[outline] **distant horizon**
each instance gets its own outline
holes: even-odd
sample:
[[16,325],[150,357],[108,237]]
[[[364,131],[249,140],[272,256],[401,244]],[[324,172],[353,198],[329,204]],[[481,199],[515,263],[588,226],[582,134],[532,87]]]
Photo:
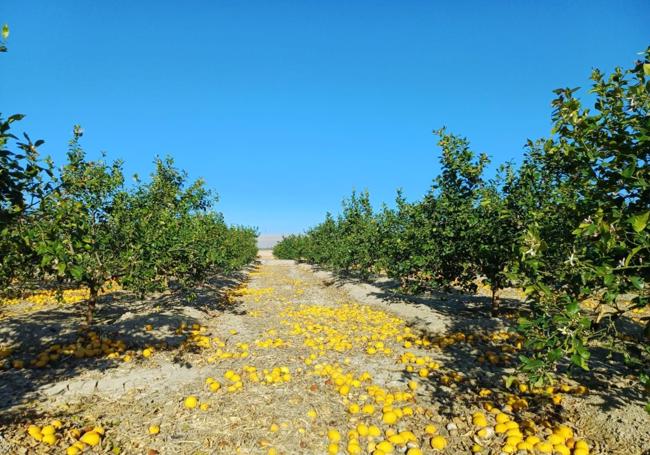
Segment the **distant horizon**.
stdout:
[[259,249],[272,249],[275,244],[276,244],[284,237],[292,234],[260,234],[258,237],[257,244]]

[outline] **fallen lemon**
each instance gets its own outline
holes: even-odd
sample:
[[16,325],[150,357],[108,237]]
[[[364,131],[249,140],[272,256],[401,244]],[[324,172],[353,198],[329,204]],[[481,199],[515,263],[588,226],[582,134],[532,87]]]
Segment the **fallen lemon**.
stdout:
[[189,409],[192,409],[196,407],[198,403],[198,399],[194,396],[188,396],[184,401],[184,406]]
[[100,435],[96,432],[94,431],[90,431],[86,433],[80,438],[80,441],[90,446],[96,446],[100,443],[101,439]]
[[447,445],[447,440],[442,436],[436,436],[431,439],[430,444],[433,449],[438,450],[443,450]]

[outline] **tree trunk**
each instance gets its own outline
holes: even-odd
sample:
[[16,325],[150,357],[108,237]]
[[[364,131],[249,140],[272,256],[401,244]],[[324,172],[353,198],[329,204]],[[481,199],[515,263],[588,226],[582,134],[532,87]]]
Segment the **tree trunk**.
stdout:
[[98,289],[94,286],[90,286],[90,294],[89,298],[87,302],[86,321],[89,328],[93,322],[93,315],[95,310],[98,294]]
[[498,291],[499,290],[493,287],[491,291],[492,292],[491,301],[491,316],[495,318],[498,314],[499,310],[499,299],[497,293]]

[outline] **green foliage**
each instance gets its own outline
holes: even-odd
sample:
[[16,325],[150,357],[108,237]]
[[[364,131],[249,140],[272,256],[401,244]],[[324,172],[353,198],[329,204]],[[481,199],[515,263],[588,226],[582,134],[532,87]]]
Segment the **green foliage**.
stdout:
[[44,143],[41,139],[34,142],[25,134],[23,143],[10,130],[13,123],[21,120],[23,115],[12,115],[5,120],[0,115],[0,287],[8,291],[10,286],[15,288],[17,279],[22,274],[29,274],[35,263],[33,251],[29,248],[26,233],[27,216],[40,201],[51,189],[52,163],[48,161],[44,162],[39,158],[38,147]]
[[20,118],[15,116],[2,123],[1,219],[3,236],[0,245],[3,255],[0,279],[6,285],[35,280],[60,286],[86,286],[90,292],[86,317],[91,324],[98,293],[110,280],[116,280],[125,288],[143,294],[173,287],[187,288],[200,283],[213,274],[239,269],[255,258],[257,231],[246,227],[226,225],[221,214],[210,210],[215,200],[200,180],[187,185],[187,175],[175,168],[171,159],[156,160],[156,169],[149,184],[137,183],[132,189],[125,186],[121,162],[108,163],[104,159],[89,161],[79,143],[83,131],[76,126],[65,165],[56,173],[51,162],[46,168],[40,165],[36,149],[43,141],[17,143],[24,154],[11,153],[7,145],[16,138],[8,132],[10,123]]
[[[541,220],[531,226],[522,241],[522,256],[519,279],[533,305],[532,316],[521,321],[521,329],[527,334],[533,355],[523,362],[536,381],[548,377],[559,360],[567,358],[577,367],[588,370],[589,345],[603,344],[624,353],[629,361],[643,354],[643,341],[638,340],[629,346],[619,340],[617,321],[631,311],[648,305],[650,235],[647,224],[650,211],[649,163],[650,157],[650,124],[647,119],[650,102],[647,63],[639,62],[631,70],[617,68],[608,78],[596,69],[592,75],[593,85],[590,93],[595,95],[594,109],[584,108],[572,89],[559,89],[554,103],[554,133],[534,155],[540,169],[551,183],[545,208],[539,211],[546,214],[552,210],[563,214],[563,224],[555,223],[555,229],[544,229],[549,220]],[[563,253],[562,264],[551,251],[559,244]],[[595,311],[585,311],[584,301],[595,303]],[[650,324],[646,321],[646,351]]]
[[306,237],[302,235],[297,235],[293,234],[285,237],[273,247],[273,255],[280,259],[294,259],[299,261],[306,257]]

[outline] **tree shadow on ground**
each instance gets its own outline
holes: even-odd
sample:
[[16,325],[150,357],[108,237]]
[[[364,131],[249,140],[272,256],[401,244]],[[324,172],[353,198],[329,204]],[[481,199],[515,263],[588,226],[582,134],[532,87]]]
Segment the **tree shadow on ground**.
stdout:
[[[38,397],[38,392],[42,387],[74,378],[88,372],[104,372],[123,364],[122,353],[119,358],[109,359],[103,353],[95,357],[77,358],[73,355],[63,355],[43,368],[32,367],[29,363],[41,352],[55,344],[64,345],[74,344],[81,339],[87,342],[88,330],[84,326],[85,301],[75,304],[56,306],[27,314],[5,318],[0,323],[0,346],[12,346],[12,354],[7,358],[8,368],[0,371],[0,427],[14,421],[29,421],[29,416],[21,405]],[[186,332],[177,330],[182,322],[189,327],[225,312],[244,314],[240,301],[231,301],[227,295],[227,291],[241,285],[248,278],[245,271],[230,275],[214,277],[201,286],[186,292],[176,291],[141,299],[130,293],[119,291],[101,297],[95,315],[95,323],[90,329],[102,339],[114,341],[122,340],[127,350],[137,351],[145,347],[152,346],[158,351],[175,349],[187,338]],[[20,359],[25,360],[25,369],[11,368],[11,361]],[[179,366],[189,368],[178,355],[173,359]]]
[[[371,285],[368,295],[390,304],[401,302],[428,307],[447,321],[447,326],[443,333],[432,333],[425,321],[415,319],[409,325],[435,342],[445,335],[449,338],[457,334],[459,338],[438,351],[436,347],[430,355],[441,354],[441,368],[430,373],[428,386],[432,391],[433,404],[439,406],[439,412],[450,417],[457,415],[456,410],[474,406],[481,407],[484,401],[505,404],[508,397],[514,394],[528,401],[527,415],[535,414],[546,418],[559,417],[563,412],[562,405],[553,404],[551,395],[516,392],[516,383],[511,389],[505,388],[505,378],[516,374],[517,357],[526,352],[517,348],[518,339],[513,337],[502,340],[493,340],[488,337],[497,330],[515,333],[517,317],[525,304],[518,297],[516,292],[505,290],[500,301],[500,313],[498,317],[490,317],[491,299],[486,295],[470,295],[459,292],[448,292],[436,291],[421,295],[412,295],[401,293],[397,282],[381,277],[366,281],[349,274],[333,274],[331,280],[326,280],[325,284],[341,287],[348,283]],[[578,370],[565,363],[558,366],[559,379],[571,383],[575,382],[588,387],[591,398],[597,397],[598,406],[605,412],[631,404],[643,407],[648,399],[638,382],[639,367],[626,365],[623,356],[603,348],[596,348],[591,351],[590,372]],[[405,382],[417,375],[417,369],[413,373],[403,372]],[[459,382],[453,379],[457,372],[463,377]],[[490,362],[490,353],[497,357],[496,362]],[[474,340],[468,341],[469,335],[474,335]],[[327,271],[314,267],[316,271]]]

